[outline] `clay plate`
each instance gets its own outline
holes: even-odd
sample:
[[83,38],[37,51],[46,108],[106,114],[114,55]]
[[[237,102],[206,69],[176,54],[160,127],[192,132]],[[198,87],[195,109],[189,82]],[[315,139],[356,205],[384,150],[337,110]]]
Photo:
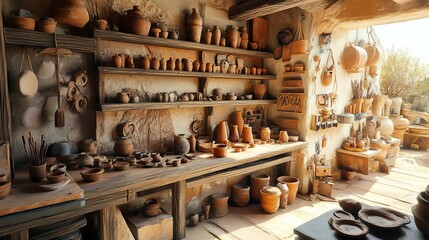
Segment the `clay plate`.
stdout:
[[330,217],[334,219],[332,220],[345,219],[355,220],[354,216],[350,213],[346,211],[342,210],[337,210],[333,212],[333,215],[334,216]]
[[355,220],[345,219],[341,219],[337,220],[333,220],[332,223],[332,227],[339,233],[347,237],[354,238],[359,238],[365,236],[368,232],[368,227],[365,225]]
[[382,208],[382,210],[387,212],[393,214],[401,219],[402,219],[403,223],[403,225],[409,224],[411,221],[408,215],[407,215],[395,210],[387,208]]
[[359,217],[362,221],[364,223],[369,226],[370,226],[387,230],[391,230],[396,229],[404,225],[404,223],[403,219],[396,216],[395,214],[387,212],[377,208],[369,208],[365,209],[361,209],[358,214]]

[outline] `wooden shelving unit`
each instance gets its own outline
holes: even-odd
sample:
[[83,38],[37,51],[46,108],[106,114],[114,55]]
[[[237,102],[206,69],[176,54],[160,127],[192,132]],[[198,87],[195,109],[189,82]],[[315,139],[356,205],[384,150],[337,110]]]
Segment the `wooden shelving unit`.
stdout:
[[294,71],[290,72],[283,72],[283,76],[292,76],[301,75],[305,75],[306,73],[306,71]]

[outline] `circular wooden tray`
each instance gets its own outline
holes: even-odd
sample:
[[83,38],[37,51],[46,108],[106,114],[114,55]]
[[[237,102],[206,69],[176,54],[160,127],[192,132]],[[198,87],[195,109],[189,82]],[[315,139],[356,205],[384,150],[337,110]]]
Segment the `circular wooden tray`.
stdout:
[[343,143],[343,148],[350,151],[359,152],[363,152],[368,150],[369,149],[363,148],[357,148],[345,146]]
[[358,221],[349,219],[339,219],[337,220],[333,220],[332,225],[332,226],[336,231],[342,235],[352,238],[360,238],[364,236],[368,233],[368,227]]
[[359,217],[366,225],[386,230],[393,230],[399,228],[405,224],[404,219],[399,217],[392,213],[386,211],[381,208],[367,208],[365,209],[361,209],[358,214]]

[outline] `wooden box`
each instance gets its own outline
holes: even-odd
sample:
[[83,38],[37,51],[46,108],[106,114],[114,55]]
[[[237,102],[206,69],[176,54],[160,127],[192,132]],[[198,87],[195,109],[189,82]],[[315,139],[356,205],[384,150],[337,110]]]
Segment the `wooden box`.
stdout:
[[407,148],[411,148],[411,145],[415,144],[418,145],[418,149],[421,150],[428,150],[429,148],[429,135],[423,135],[414,133],[410,133],[406,132],[404,135],[403,144],[403,146]]
[[315,170],[316,177],[331,176],[331,166],[317,166],[316,165]]
[[320,180],[318,190],[318,194],[329,197],[331,197],[332,191],[334,185],[335,184],[331,182],[321,181]]
[[139,214],[135,214],[133,215],[127,216],[127,222],[130,229],[135,239],[138,240],[149,239],[154,240],[173,239],[173,217],[164,211],[163,213],[157,216],[153,217],[145,217]]

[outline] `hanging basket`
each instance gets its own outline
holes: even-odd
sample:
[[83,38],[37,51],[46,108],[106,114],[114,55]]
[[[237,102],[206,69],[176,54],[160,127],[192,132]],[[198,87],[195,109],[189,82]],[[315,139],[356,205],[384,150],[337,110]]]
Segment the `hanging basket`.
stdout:
[[305,40],[305,39],[302,27],[302,23],[304,20],[304,16],[303,14],[300,21],[298,24],[295,34],[295,38],[293,42],[291,44],[291,53],[294,54],[303,54],[307,53],[308,45],[308,40]]

